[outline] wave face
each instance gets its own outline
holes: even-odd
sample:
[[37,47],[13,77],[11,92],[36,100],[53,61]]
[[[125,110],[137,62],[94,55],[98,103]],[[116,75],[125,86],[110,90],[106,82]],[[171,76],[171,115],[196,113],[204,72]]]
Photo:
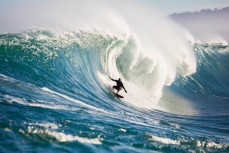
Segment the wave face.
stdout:
[[[164,152],[229,152],[228,127],[228,69],[228,46],[216,45],[205,45],[197,44],[193,46],[194,51],[197,61],[197,73],[187,76],[195,71],[195,59],[186,57],[187,51],[177,57],[167,52],[160,54],[155,51],[153,57],[139,49],[141,44],[136,36],[117,36],[106,34],[96,31],[85,31],[65,32],[35,29],[19,33],[0,34],[0,101],[1,109],[0,121],[1,143],[1,152],[24,152],[32,150],[36,152],[46,151],[55,152],[109,152],[149,152],[153,151]],[[113,96],[111,88],[114,83],[108,79],[109,74],[114,78],[121,77],[129,93],[120,92],[125,98],[121,101]]]
[[194,47],[196,56],[197,57],[198,67],[197,72],[191,76],[186,78],[182,80],[178,78],[176,83],[178,86],[186,84],[186,87],[188,91],[189,89],[189,93],[196,93],[199,95],[213,96],[222,97],[228,97],[229,95],[229,89],[227,88],[228,82],[228,74],[227,72],[229,68],[228,64],[229,50],[228,46],[225,46],[221,44],[217,44],[207,45],[196,44]]
[[178,75],[176,80],[170,88],[178,94],[187,99],[191,102],[195,110],[198,110],[199,113],[206,115],[228,115],[228,104],[229,98],[228,100],[229,95],[228,84],[229,86],[228,77],[229,76],[228,72],[229,66],[228,68],[229,47],[221,44],[210,44],[212,45],[204,44],[195,44],[193,47],[197,61],[197,72],[187,77],[182,77]]

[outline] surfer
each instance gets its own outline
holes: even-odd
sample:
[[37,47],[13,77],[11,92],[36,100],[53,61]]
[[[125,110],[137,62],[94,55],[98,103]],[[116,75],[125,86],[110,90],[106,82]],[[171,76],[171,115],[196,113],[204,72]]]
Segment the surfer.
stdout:
[[127,92],[121,80],[121,78],[120,78],[117,80],[112,79],[109,75],[109,78],[113,81],[117,83],[117,85],[115,86],[113,86],[113,90],[116,89],[117,91],[117,93],[123,88],[126,93],[127,93]]

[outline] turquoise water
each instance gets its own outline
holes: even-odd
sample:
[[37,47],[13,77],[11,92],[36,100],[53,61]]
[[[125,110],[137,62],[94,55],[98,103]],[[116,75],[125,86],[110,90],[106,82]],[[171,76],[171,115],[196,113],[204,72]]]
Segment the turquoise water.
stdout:
[[[229,47],[221,44],[194,44],[193,48],[197,62],[197,72],[186,77],[178,75],[171,86],[165,86],[162,95],[156,103],[152,103],[153,108],[137,107],[130,98],[133,92],[129,85],[132,76],[125,74],[125,64],[134,59],[132,51],[136,49],[136,41],[96,32],[87,32],[81,31],[58,34],[52,31],[36,29],[19,33],[0,34],[0,144],[0,152],[109,152],[217,152],[229,152],[229,60]],[[121,93],[125,97],[122,101],[112,96],[110,87],[114,84],[108,80],[108,75],[121,75],[127,88],[128,94]],[[140,77],[146,71],[144,63],[132,74]],[[147,99],[138,100],[140,106]]]

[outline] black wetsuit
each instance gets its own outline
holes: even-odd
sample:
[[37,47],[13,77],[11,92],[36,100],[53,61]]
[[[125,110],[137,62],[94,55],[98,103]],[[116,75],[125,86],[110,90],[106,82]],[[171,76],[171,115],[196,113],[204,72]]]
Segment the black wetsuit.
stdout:
[[121,80],[122,79],[116,80],[115,80],[110,77],[111,80],[116,82],[118,84],[116,86],[112,86],[114,87],[112,88],[117,90],[117,94],[122,88],[126,91],[124,92],[127,92]]
[[122,82],[118,80],[114,80],[117,84],[117,86],[114,86],[112,87],[119,91],[120,90],[123,88],[123,83]]

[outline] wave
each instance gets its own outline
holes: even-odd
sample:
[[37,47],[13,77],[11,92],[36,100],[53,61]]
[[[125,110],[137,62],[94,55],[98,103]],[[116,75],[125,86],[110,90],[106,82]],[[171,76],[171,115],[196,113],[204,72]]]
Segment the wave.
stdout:
[[228,104],[229,96],[228,83],[229,85],[228,78],[229,74],[227,73],[229,69],[228,65],[229,49],[228,45],[218,44],[195,44],[193,47],[194,51],[197,61],[197,69],[196,73],[186,77],[184,77],[177,75],[176,79],[172,85],[168,88],[163,96],[161,101],[161,105],[171,112],[175,113],[179,112],[183,114],[191,114],[200,115],[215,116],[228,115]]
[[[228,46],[220,44],[214,44],[210,45],[204,44],[195,44],[193,48],[197,62],[197,72],[189,76],[184,75],[182,72],[186,71],[186,64],[177,64],[175,70],[165,63],[168,58],[161,55],[159,59],[146,54],[139,46],[141,46],[135,37],[119,37],[100,33],[79,31],[80,32],[67,32],[63,33],[46,30],[35,29],[16,34],[2,34],[0,43],[1,57],[1,74],[3,80],[12,80],[14,79],[37,86],[42,90],[51,94],[88,108],[100,111],[104,111],[101,108],[109,102],[113,104],[110,92],[114,83],[108,79],[109,75],[115,78],[121,77],[124,81],[128,94],[120,92],[125,97],[123,101],[128,105],[136,106],[142,108],[149,108],[160,109],[174,113],[189,114],[199,114],[196,112],[211,112],[218,101],[227,101],[229,92],[227,88],[228,82],[228,74],[226,73],[228,69]],[[196,105],[200,101],[212,101],[211,109],[205,107],[206,102],[200,107],[207,110],[198,110]],[[226,112],[219,107],[221,114],[217,115],[225,115]],[[31,105],[42,106],[47,104],[29,104]],[[91,101],[96,99],[96,104]],[[227,104],[221,104],[223,108]],[[213,112],[217,113],[218,109]],[[118,105],[114,104],[115,108]]]
[[[33,84],[44,89],[52,89],[61,93],[66,92],[77,93],[77,99],[82,100],[82,97],[87,98],[89,97],[103,101],[102,99],[107,96],[110,91],[112,84],[108,77],[110,75],[115,78],[121,77],[124,81],[125,86],[129,90],[124,101],[140,107],[154,107],[162,94],[162,90],[165,85],[170,85],[175,77],[176,70],[168,68],[170,67],[164,58],[159,53],[152,55],[144,52],[134,37],[118,37],[106,35],[101,33],[80,31],[76,32],[61,33],[44,30],[35,29],[17,34],[3,34],[0,36],[1,40],[0,44],[2,69],[1,73],[5,75],[21,81]],[[175,64],[182,73],[181,74],[185,72],[188,66],[184,58],[183,61]],[[144,99],[145,103],[139,102]]]
[[227,87],[228,85],[228,78],[229,74],[227,73],[229,68],[228,65],[229,49],[227,45],[219,44],[196,44],[194,45],[195,55],[197,59],[197,71],[195,74],[188,76],[190,77],[183,78],[179,76],[174,84],[174,88],[178,90],[183,90],[183,92],[187,92],[186,95],[194,96],[192,95],[195,94],[201,96],[212,96],[221,97],[221,98],[225,97],[225,98],[229,96],[229,92]]
[[[158,11],[141,3],[130,1],[120,2],[114,2],[96,1],[96,8],[93,1],[88,0],[83,2],[76,2],[70,1],[66,3],[59,1],[55,3],[55,9],[52,1],[37,4],[35,9],[33,3],[28,3],[24,6],[20,7],[22,14],[20,20],[25,22],[21,26],[4,28],[5,25],[17,16],[13,9],[10,14],[9,20],[3,18],[4,25],[0,29],[14,32],[1,35],[1,45],[3,52],[3,57],[13,56],[13,59],[5,59],[18,63],[11,66],[15,69],[20,69],[16,73],[22,77],[25,82],[34,83],[41,87],[46,87],[59,93],[63,93],[72,89],[71,94],[75,92],[80,93],[77,99],[81,100],[82,97],[98,98],[101,102],[105,96],[106,98],[112,84],[107,76],[111,75],[114,78],[121,77],[129,93],[125,95],[125,102],[138,107],[149,108],[155,108],[163,93],[163,87],[171,85],[174,81],[177,73],[183,76],[190,75],[196,71],[196,61],[190,44],[187,40],[193,40],[192,36],[188,32],[177,25]],[[2,72],[14,78],[13,70],[9,73]],[[27,30],[35,26],[39,27],[32,30]],[[27,17],[29,13],[33,18]],[[52,11],[54,14],[47,13]],[[22,9],[25,7],[30,9]],[[14,33],[16,31],[20,33]]]

